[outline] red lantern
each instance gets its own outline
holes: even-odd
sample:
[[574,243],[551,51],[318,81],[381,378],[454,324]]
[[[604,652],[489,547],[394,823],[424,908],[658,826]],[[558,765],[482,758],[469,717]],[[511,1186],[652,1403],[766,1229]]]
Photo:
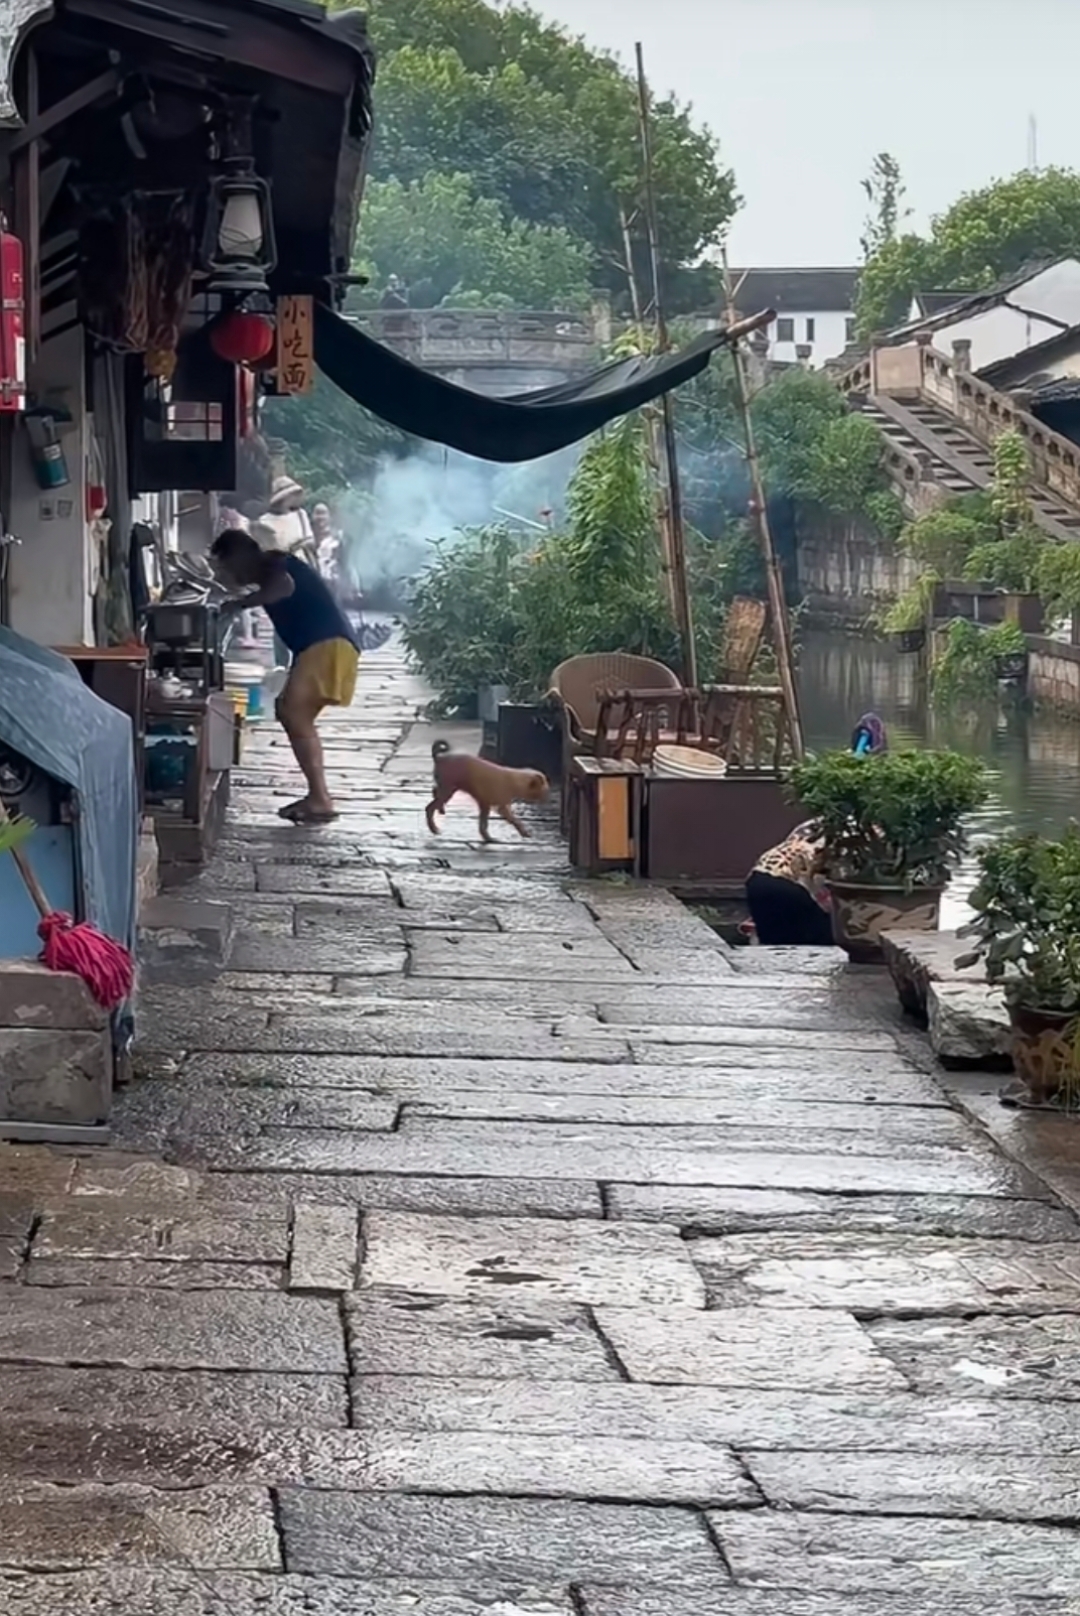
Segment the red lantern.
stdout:
[[0,412],[18,412],[26,409],[26,348],[24,328],[24,272],[23,247],[20,239],[8,231],[6,218],[0,214]]
[[212,326],[210,333],[211,346],[220,358],[234,364],[256,364],[270,354],[275,342],[275,329],[272,321],[263,315],[235,310],[226,314]]

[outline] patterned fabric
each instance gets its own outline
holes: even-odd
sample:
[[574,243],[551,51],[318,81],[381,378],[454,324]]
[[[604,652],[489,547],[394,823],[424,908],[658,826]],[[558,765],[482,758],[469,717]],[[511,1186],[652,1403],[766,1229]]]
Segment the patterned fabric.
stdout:
[[819,867],[823,844],[817,833],[817,826],[812,822],[805,822],[795,828],[784,841],[765,852],[754,866],[755,871],[794,882],[804,887],[820,902]]

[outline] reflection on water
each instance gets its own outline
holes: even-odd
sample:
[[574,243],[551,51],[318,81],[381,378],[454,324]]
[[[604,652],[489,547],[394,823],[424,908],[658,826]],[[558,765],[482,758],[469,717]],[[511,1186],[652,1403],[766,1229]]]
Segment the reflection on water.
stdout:
[[[884,718],[892,745],[946,747],[983,758],[991,774],[991,797],[972,825],[975,844],[1013,827],[1057,835],[1071,818],[1080,816],[1080,723],[1042,713],[1028,714],[1006,699],[999,709],[938,712],[928,710],[918,676],[919,658],[898,653],[892,646],[841,634],[807,633],[801,646],[799,682],[807,744],[813,749],[846,745],[859,714],[872,709]],[[965,896],[977,871],[970,859],[958,873],[943,905],[942,925],[948,927],[961,923]]]

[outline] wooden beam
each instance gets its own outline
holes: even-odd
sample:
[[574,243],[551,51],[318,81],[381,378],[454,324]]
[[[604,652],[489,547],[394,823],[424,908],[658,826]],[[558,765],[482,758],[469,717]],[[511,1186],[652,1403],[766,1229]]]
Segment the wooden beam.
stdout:
[[[40,212],[40,143],[35,137],[12,160],[15,232],[23,242],[24,256],[25,335],[27,364],[31,364],[38,354],[41,328],[40,282],[41,217]],[[38,114],[38,78],[36,54],[32,43],[25,51],[25,98],[27,122],[31,124]]]
[[227,5],[199,0],[175,0],[157,5],[153,0],[67,0],[67,14],[84,16],[119,29],[144,35],[189,54],[251,68],[270,76],[333,94],[347,95],[356,81],[356,69],[350,70],[347,49],[329,36],[323,46],[311,30],[283,26],[267,18],[229,13]]
[[26,121],[25,125],[10,142],[9,149],[13,152],[23,149],[32,141],[40,138],[76,114],[119,90],[122,80],[117,69],[111,68]]

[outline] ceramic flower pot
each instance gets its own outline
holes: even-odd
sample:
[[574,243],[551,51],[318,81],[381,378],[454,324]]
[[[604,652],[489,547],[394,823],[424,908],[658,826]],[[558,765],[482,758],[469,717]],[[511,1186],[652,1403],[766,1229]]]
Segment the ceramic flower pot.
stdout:
[[854,963],[885,964],[885,958],[880,939],[882,932],[894,929],[931,932],[938,930],[942,887],[919,887],[912,890],[897,886],[875,886],[836,881],[829,881],[834,939]]
[[1080,1018],[1074,1013],[1010,1007],[1009,1014],[1012,1029],[1011,1054],[1016,1073],[1028,1088],[1032,1101],[1038,1103],[1069,1100],[1074,1101],[1080,1093]]

